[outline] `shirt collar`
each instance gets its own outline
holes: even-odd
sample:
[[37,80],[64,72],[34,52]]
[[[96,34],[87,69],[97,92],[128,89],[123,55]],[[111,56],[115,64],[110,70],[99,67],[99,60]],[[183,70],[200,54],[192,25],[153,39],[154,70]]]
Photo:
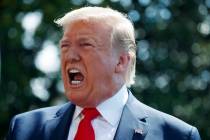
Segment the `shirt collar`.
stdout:
[[97,108],[100,113],[104,119],[112,125],[114,126],[117,125],[120,119],[124,105],[126,104],[128,97],[127,89],[125,85],[123,85],[118,91],[115,95],[108,99],[103,102],[97,106]]
[[[96,107],[97,109],[105,120],[113,126],[117,125],[119,122],[122,112],[123,108],[126,103],[128,99],[128,94],[127,90],[126,85],[123,85],[118,91],[116,94],[111,97],[100,104]],[[82,107],[76,106],[75,112],[73,118],[73,120],[77,118],[80,114],[83,109]]]
[[82,111],[84,109],[79,106],[76,106],[73,118],[74,121],[78,116],[79,118],[79,116]]

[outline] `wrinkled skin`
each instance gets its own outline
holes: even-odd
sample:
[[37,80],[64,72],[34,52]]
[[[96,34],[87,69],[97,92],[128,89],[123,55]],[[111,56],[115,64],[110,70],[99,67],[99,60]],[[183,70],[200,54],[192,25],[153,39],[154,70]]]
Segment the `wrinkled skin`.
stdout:
[[[63,37],[60,44],[61,50],[61,58],[62,76],[64,83],[65,93],[68,99],[72,102],[82,107],[95,107],[102,102],[107,99],[114,95],[124,83],[124,76],[127,66],[127,62],[130,58],[126,55],[122,54],[113,47],[112,47],[110,38],[111,34],[111,28],[100,23],[96,22],[91,22],[80,20],[73,22],[65,28]],[[71,84],[71,79],[68,74],[69,69],[76,69],[80,71],[83,76],[82,80],[77,84]],[[123,59],[128,59],[126,61]]]

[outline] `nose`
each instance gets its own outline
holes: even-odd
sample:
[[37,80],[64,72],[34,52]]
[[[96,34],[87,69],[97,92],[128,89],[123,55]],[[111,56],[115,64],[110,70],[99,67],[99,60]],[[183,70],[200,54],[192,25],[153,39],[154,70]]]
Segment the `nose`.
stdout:
[[68,51],[67,53],[67,57],[70,62],[73,63],[80,61],[81,58],[80,55],[79,51],[74,48],[75,47],[71,47]]

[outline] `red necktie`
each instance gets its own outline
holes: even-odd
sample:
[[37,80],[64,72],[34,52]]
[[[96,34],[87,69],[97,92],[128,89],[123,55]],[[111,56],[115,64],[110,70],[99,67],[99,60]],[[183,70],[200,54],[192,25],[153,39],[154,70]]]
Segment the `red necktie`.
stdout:
[[85,108],[82,112],[82,113],[84,116],[84,118],[80,121],[77,132],[75,136],[75,139],[73,140],[95,140],[95,136],[93,128],[91,124],[91,121],[96,118],[96,117],[100,115],[100,113],[96,110],[98,109],[92,108]]

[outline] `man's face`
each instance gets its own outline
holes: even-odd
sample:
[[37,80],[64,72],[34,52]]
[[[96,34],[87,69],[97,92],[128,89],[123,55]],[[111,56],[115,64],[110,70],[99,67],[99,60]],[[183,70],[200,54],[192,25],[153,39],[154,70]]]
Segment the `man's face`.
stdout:
[[61,41],[61,54],[62,72],[62,76],[64,83],[65,91],[67,96],[69,100],[78,105],[84,107],[94,107],[106,99],[112,96],[121,85],[117,84],[115,79],[116,71],[115,69],[118,63],[118,55],[116,50],[111,47],[111,42],[110,38],[111,34],[111,29],[107,26],[100,23],[83,21],[76,21],[72,23],[65,29],[63,37]]

